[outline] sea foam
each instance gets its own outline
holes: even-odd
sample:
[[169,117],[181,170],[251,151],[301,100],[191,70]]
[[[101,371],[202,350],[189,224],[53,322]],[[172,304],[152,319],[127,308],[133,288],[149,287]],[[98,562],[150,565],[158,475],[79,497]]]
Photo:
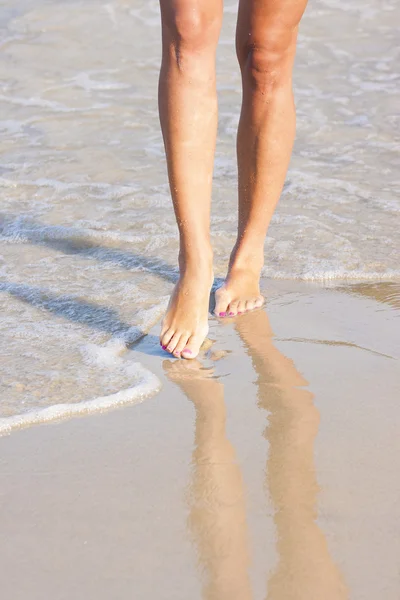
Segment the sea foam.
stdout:
[[103,412],[124,405],[133,405],[138,404],[157,393],[161,387],[159,379],[152,373],[141,365],[137,363],[136,368],[136,374],[138,378],[138,382],[133,387],[122,390],[108,396],[98,397],[91,400],[72,404],[68,403],[59,404],[40,409],[35,409],[26,413],[0,419],[0,435],[8,433],[16,429],[20,429],[32,425],[69,418],[77,416]]

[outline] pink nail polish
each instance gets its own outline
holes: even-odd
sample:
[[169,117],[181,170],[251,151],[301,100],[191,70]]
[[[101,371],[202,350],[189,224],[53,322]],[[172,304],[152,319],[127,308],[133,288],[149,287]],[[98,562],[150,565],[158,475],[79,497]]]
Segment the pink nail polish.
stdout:
[[167,347],[163,345],[162,344],[162,349],[165,350],[167,349]]
[[243,314],[240,310],[237,314],[239,315]]
[[192,351],[189,349],[186,348],[182,351],[188,354],[192,354]]
[[220,312],[219,315],[221,317],[225,317],[226,316],[226,312]]
[[229,316],[234,316],[235,313],[233,312],[229,312]]

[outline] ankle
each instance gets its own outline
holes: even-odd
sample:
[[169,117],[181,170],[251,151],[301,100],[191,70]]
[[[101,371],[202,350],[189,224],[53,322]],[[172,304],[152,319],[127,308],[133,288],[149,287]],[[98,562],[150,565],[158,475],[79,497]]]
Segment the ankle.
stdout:
[[179,256],[178,260],[179,264],[180,274],[183,275],[188,273],[193,274],[207,273],[212,274],[213,268],[213,254],[211,246],[212,245],[206,244],[198,248],[191,247],[190,249],[181,248],[179,252]]
[[231,254],[229,264],[229,271],[244,270],[253,272],[258,276],[264,264],[264,249],[263,245],[257,245],[251,246],[247,245],[243,245],[237,242],[234,247]]

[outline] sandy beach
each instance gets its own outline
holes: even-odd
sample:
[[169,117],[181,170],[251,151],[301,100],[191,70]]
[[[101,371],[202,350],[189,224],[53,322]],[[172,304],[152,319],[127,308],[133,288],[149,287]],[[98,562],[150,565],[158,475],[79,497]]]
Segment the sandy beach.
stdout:
[[129,351],[160,378],[163,390],[142,404],[102,414],[28,428],[0,438],[1,531],[0,558],[3,597],[18,600],[55,599],[208,599],[339,600],[347,598],[396,600],[400,594],[399,557],[400,484],[399,401],[399,322],[400,290],[398,284],[361,284],[332,289],[310,284],[266,281],[263,286],[268,296],[267,308],[222,324],[213,319],[208,346],[198,362],[171,360],[158,347],[158,325]]

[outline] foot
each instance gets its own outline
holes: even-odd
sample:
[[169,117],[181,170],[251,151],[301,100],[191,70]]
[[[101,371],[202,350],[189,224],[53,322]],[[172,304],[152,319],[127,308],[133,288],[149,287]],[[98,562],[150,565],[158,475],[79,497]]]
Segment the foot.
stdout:
[[232,256],[228,274],[224,283],[215,293],[216,305],[214,311],[217,317],[234,317],[241,314],[261,307],[264,302],[264,298],[261,294],[259,284],[262,265],[262,261],[238,261]]
[[181,276],[172,293],[166,315],[163,321],[160,337],[160,345],[168,352],[178,358],[192,359],[196,358],[203,343],[208,333],[208,315],[210,291],[213,281],[212,267],[208,264],[204,267],[197,264],[192,266],[187,266],[181,269]]

